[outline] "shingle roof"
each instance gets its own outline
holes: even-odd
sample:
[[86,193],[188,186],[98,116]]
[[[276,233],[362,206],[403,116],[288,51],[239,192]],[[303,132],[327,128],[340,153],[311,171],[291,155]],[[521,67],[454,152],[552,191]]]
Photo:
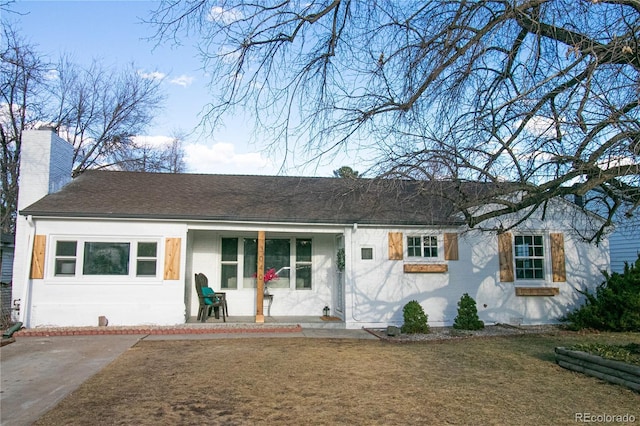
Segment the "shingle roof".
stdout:
[[352,223],[398,225],[438,225],[459,224],[460,220],[455,218],[453,203],[445,198],[452,183],[333,178],[191,174],[172,174],[106,171],[86,171],[58,192],[48,195],[21,211],[22,215],[76,217],[140,218],[170,219],[348,224]]

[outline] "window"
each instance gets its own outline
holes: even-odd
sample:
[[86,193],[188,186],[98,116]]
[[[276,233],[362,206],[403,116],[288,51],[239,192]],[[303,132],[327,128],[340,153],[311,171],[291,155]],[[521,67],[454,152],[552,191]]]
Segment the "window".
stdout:
[[221,289],[237,289],[238,258],[238,238],[222,238],[221,274]]
[[[270,289],[278,289],[278,288],[303,290],[312,288],[312,240],[303,238],[297,239],[274,238],[265,240],[265,257],[264,262],[265,270],[274,269],[278,274],[278,278],[271,281],[267,284]],[[223,250],[221,263],[222,277],[222,288],[239,288],[234,279],[241,273],[240,280],[242,288],[256,288],[257,258],[257,238],[222,238]],[[225,287],[225,281],[234,283]]]
[[515,265],[516,279],[544,279],[544,247],[542,235],[520,235],[514,237],[515,255]]
[[130,243],[108,242],[85,242],[84,246],[83,275],[129,275],[129,265]]
[[369,247],[362,247],[361,250],[361,259],[364,260],[372,260],[373,258],[373,248]]
[[157,264],[157,242],[137,242],[136,276],[156,276]]
[[407,251],[408,257],[413,257],[438,258],[438,238],[435,236],[407,236]]
[[158,241],[149,240],[145,241],[89,241],[82,239],[72,241],[63,239],[55,240],[55,255],[53,261],[53,273],[54,277],[87,276],[118,276],[136,278],[150,278],[158,277],[160,246]]
[[296,289],[311,289],[312,287],[311,283],[312,275],[311,271],[312,263],[312,244],[311,239],[296,239],[296,268],[295,272],[296,276]]
[[56,241],[55,270],[54,274],[57,276],[74,276],[76,273],[76,265],[77,241]]

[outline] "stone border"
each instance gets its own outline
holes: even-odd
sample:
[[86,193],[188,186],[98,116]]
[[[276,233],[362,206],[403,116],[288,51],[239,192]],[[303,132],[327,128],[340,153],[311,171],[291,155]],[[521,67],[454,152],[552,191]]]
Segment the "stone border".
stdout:
[[555,354],[556,363],[562,367],[573,371],[583,373],[606,381],[612,383],[624,386],[640,393],[640,366],[637,366],[619,361],[607,359],[580,351],[570,350],[563,347],[555,347]]
[[90,335],[169,335],[192,334],[219,334],[228,333],[232,334],[245,333],[292,333],[301,332],[303,328],[299,325],[275,326],[256,326],[250,327],[246,326],[212,327],[200,326],[188,327],[190,326],[175,327],[144,327],[146,326],[137,327],[61,327],[22,329],[13,334],[16,338],[25,337],[75,336]]

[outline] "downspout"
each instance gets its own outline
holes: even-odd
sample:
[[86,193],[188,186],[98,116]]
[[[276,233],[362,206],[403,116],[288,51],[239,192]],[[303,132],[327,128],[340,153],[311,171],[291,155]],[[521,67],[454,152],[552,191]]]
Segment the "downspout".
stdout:
[[35,224],[31,215],[28,215],[26,219],[29,227],[27,249],[30,254],[28,256],[28,260],[25,266],[24,286],[23,290],[21,307],[22,308],[19,313],[19,321],[26,325],[26,327],[30,327],[30,322],[28,320],[28,313],[31,308],[30,300],[31,290],[31,282],[30,278],[31,266],[34,246],[35,228],[36,230]]

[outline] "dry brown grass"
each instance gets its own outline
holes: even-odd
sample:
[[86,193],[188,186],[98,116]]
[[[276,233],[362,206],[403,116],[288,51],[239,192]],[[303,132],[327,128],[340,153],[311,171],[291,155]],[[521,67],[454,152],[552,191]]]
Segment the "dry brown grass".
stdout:
[[553,348],[577,343],[599,341],[614,343],[640,342],[639,334],[606,334],[592,335],[560,334],[556,335],[476,339],[438,343],[397,344],[365,340],[278,338],[166,341],[142,341],[92,378],[35,424],[42,425],[117,425],[218,424],[230,425],[261,424],[275,425],[284,424],[382,424],[386,425],[431,424],[575,424],[575,413],[610,414],[631,414],[640,422],[640,394],[562,369],[554,363]]

